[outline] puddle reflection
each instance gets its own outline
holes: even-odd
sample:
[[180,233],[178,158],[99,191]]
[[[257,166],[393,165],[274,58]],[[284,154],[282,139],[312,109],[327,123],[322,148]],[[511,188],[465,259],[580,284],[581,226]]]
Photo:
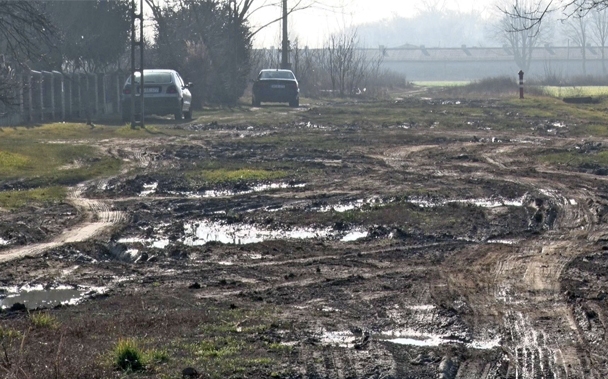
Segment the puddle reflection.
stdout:
[[435,207],[444,206],[450,204],[467,204],[485,208],[494,208],[507,206],[522,207],[524,204],[524,197],[517,199],[491,198],[473,199],[463,199],[441,200],[418,198],[411,198],[406,201],[408,202],[425,208],[430,207]]
[[37,285],[33,286],[11,287],[0,288],[0,309],[4,309],[9,308],[18,303],[24,305],[27,309],[50,308],[60,305],[75,305],[82,301],[88,295],[94,293],[103,293],[103,289],[99,289],[93,290],[90,288],[61,285],[49,288],[42,285]]

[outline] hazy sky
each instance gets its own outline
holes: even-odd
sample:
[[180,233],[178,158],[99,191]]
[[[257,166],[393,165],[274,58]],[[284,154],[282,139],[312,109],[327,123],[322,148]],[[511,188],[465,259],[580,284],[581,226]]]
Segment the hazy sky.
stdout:
[[[290,37],[292,41],[297,36],[301,46],[307,45],[313,47],[322,45],[329,35],[346,27],[387,19],[397,16],[410,17],[415,15],[425,4],[443,4],[444,9],[459,10],[465,12],[475,11],[487,14],[491,13],[495,8],[496,0],[357,0],[324,0],[323,3],[312,8],[295,12],[289,20]],[[281,24],[277,23],[268,27],[257,34],[254,43],[256,47],[264,47],[279,46],[281,38]],[[255,13],[252,19],[254,25],[261,25],[270,20],[281,16],[282,9],[278,7],[271,7]],[[288,4],[295,3],[295,0],[289,0]]]

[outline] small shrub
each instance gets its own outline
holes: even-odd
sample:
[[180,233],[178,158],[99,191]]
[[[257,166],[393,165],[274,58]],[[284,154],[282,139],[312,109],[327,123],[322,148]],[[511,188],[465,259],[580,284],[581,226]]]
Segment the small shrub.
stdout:
[[33,326],[37,328],[41,328],[52,329],[57,328],[59,324],[56,318],[47,312],[39,312],[35,313],[29,313],[29,319]]
[[112,352],[114,366],[124,371],[139,371],[144,369],[143,360],[144,355],[143,353],[135,341],[131,339],[120,339]]
[[11,359],[9,358],[8,349],[9,345],[19,338],[21,338],[21,334],[18,331],[0,326],[0,367],[9,367],[11,364]]

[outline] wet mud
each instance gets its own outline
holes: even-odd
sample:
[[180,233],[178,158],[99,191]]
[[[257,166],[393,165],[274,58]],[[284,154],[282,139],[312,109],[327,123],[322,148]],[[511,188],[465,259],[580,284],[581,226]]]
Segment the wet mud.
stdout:
[[[138,173],[87,183],[78,194],[79,201],[43,210],[24,210],[16,214],[2,213],[0,253],[47,241],[88,218],[90,223],[105,217],[108,226],[83,238],[56,244],[19,259],[6,259],[0,266],[0,320],[7,326],[17,313],[7,299],[25,296],[24,288],[69,289],[78,293],[54,310],[61,318],[77,309],[101,320],[105,303],[109,312],[126,312],[141,321],[152,313],[144,310],[167,305],[164,322],[171,324],[197,310],[217,306],[239,309],[272,309],[273,324],[250,341],[287,347],[284,354],[275,354],[265,367],[249,367],[248,377],[321,378],[602,378],[608,376],[606,332],[608,280],[607,188],[602,168],[585,166],[558,170],[536,158],[546,151],[574,151],[589,155],[604,149],[602,144],[580,144],[579,138],[551,137],[553,123],[543,123],[542,134],[528,125],[539,120],[518,120],[524,125],[516,130],[497,133],[486,129],[438,130],[422,125],[315,125],[309,123],[281,126],[184,125],[179,127],[200,136],[153,143],[125,153],[133,161],[146,159]],[[282,179],[204,183],[193,180],[190,172],[212,160],[228,167],[244,165],[289,173]],[[496,101],[459,103],[435,100],[430,105],[497,109]],[[141,323],[133,331],[159,334]],[[44,372],[43,363],[32,372]]]

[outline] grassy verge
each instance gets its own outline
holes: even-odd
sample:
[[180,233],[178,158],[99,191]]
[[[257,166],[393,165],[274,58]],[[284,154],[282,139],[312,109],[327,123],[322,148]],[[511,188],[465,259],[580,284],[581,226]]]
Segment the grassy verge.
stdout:
[[[71,186],[98,177],[106,177],[117,174],[121,168],[122,160],[106,155],[98,146],[100,141],[115,138],[125,139],[134,138],[152,138],[160,133],[155,126],[145,130],[126,127],[97,126],[93,128],[80,124],[56,123],[33,127],[0,128],[0,183],[18,182],[17,188],[26,189],[42,187]],[[0,201],[16,203],[30,200],[40,196],[41,190],[23,193],[6,193]],[[57,194],[56,189],[50,192]],[[20,196],[22,200],[14,200]]]
[[590,96],[595,97],[604,96],[608,96],[608,86],[544,86],[542,88],[544,93],[550,96],[559,98],[568,97],[583,97]]
[[549,164],[558,166],[579,167],[608,167],[608,151],[601,151],[595,154],[583,154],[579,152],[566,151],[562,152],[557,152],[546,154],[541,156],[542,161]]
[[15,209],[28,204],[45,204],[59,202],[65,199],[67,193],[64,187],[55,186],[53,187],[40,188],[20,191],[8,191],[0,192],[0,207],[7,209]]
[[204,181],[210,183],[219,183],[245,181],[263,181],[283,178],[286,177],[286,173],[282,171],[272,171],[259,169],[245,168],[233,170],[227,169],[205,170],[191,175],[191,179],[198,181]]

